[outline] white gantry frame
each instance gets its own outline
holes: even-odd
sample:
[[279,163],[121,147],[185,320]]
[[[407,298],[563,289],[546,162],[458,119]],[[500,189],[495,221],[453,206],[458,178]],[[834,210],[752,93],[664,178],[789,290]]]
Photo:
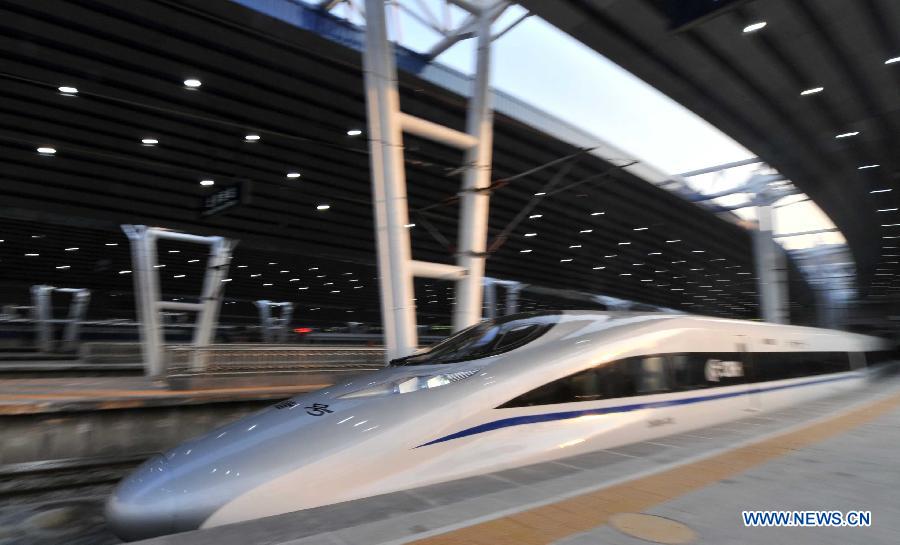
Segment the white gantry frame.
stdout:
[[[80,329],[86,315],[91,293],[87,288],[61,288],[45,285],[33,285],[31,289],[32,306],[31,310],[36,329],[36,344],[41,352],[64,351],[73,351],[77,349],[80,336]],[[72,298],[68,310],[68,319],[53,319],[52,295],[54,292],[71,294]],[[59,344],[55,343],[53,326],[59,322],[65,325],[62,340]]]
[[[275,302],[268,300],[258,300],[254,302],[258,308],[260,317],[260,323],[263,341],[267,343],[285,343],[287,340],[288,328],[292,319],[293,311],[293,303],[289,302]],[[273,316],[272,309],[279,308],[279,316]]]
[[[456,280],[456,292],[452,323],[455,331],[479,322],[482,309],[482,282],[485,266],[491,174],[493,123],[489,89],[491,25],[509,4],[503,1],[490,3],[476,0],[453,0],[454,4],[469,12],[470,16],[454,40],[475,37],[477,41],[476,68],[464,133],[405,113],[400,110],[394,49],[388,38],[384,0],[365,0],[366,46],[363,54],[377,250],[386,356],[388,360],[413,353],[418,348],[413,283],[414,276]],[[466,167],[460,195],[460,216],[456,266],[412,260],[408,226],[409,220],[403,152],[403,131],[460,149],[464,152]]]
[[[198,313],[194,328],[193,346],[197,348],[210,345],[214,338],[214,333],[224,292],[224,284],[231,258],[231,254],[236,242],[219,236],[198,236],[165,229],[140,225],[122,225],[123,230],[130,240],[132,253],[135,299],[140,324],[139,328],[146,376],[159,377],[165,373],[164,338],[160,315],[163,310],[193,311]],[[210,247],[200,301],[193,303],[161,300],[159,284],[159,271],[157,260],[157,242],[162,239],[205,245]]]
[[484,318],[488,320],[493,320],[497,318],[497,286],[505,287],[505,298],[504,315],[508,315],[515,314],[518,310],[519,294],[526,285],[516,281],[501,280],[489,277],[484,277]]

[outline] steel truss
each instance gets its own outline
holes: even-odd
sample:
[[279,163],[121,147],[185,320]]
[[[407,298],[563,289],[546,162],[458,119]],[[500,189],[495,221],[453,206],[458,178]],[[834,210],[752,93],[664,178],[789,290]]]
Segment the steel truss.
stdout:
[[[458,0],[452,2],[470,13],[463,32],[454,33],[460,39],[471,36],[477,39],[476,67],[473,90],[468,109],[465,133],[401,112],[397,84],[397,74],[393,46],[388,37],[384,0],[366,0],[366,47],[363,51],[376,236],[386,354],[388,360],[410,354],[418,348],[413,286],[414,276],[456,280],[456,295],[452,321],[454,330],[459,330],[480,321],[482,309],[482,280],[484,276],[491,177],[493,115],[490,104],[489,81],[492,24],[508,5],[504,2],[488,3]],[[409,218],[403,155],[403,131],[463,150],[465,168],[460,196],[460,224],[455,265],[416,261],[412,259],[408,228]]]

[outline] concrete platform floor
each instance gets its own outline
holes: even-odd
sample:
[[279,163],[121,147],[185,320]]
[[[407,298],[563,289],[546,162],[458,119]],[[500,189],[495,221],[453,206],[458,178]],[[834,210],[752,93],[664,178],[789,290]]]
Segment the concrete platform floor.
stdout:
[[[622,545],[648,543],[621,531],[651,531],[639,519],[627,520],[627,514],[651,514],[675,523],[651,536],[656,542],[792,544],[891,544],[900,542],[900,474],[896,451],[900,441],[900,380],[880,378],[865,389],[778,412],[760,414],[715,427],[547,463],[325,507],[205,530],[167,536],[141,542],[147,545],[364,545],[413,543],[417,545],[579,545],[612,543]],[[872,510],[871,528],[745,528],[740,515],[744,509],[803,510]]]

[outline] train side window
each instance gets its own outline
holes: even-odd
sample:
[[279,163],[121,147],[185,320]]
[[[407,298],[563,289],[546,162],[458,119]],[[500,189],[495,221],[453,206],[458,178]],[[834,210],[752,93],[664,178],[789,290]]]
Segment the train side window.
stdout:
[[698,355],[682,354],[674,354],[669,358],[672,374],[673,388],[677,390],[689,390],[705,388],[711,385],[706,380],[703,367],[705,359],[702,362]]
[[636,380],[636,392],[639,394],[644,394],[667,391],[670,390],[669,379],[665,363],[665,356],[646,356],[631,359],[631,368],[632,374]]
[[504,352],[529,341],[531,337],[538,333],[540,325],[536,324],[523,324],[505,331],[495,344],[494,349],[499,352]]

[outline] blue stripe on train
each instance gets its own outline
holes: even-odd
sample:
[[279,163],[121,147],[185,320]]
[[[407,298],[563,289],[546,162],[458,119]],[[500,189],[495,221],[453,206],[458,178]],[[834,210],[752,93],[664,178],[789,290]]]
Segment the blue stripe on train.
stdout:
[[784,385],[773,386],[766,388],[753,388],[746,390],[687,398],[658,401],[582,410],[520,416],[502,419],[482,424],[448,435],[439,438],[415,447],[417,448],[507,427],[544,422],[577,418],[582,416],[629,412],[637,410],[659,408],[671,406],[691,404],[740,396],[753,394],[770,392],[792,388],[845,380],[862,377],[858,372],[853,374]]

